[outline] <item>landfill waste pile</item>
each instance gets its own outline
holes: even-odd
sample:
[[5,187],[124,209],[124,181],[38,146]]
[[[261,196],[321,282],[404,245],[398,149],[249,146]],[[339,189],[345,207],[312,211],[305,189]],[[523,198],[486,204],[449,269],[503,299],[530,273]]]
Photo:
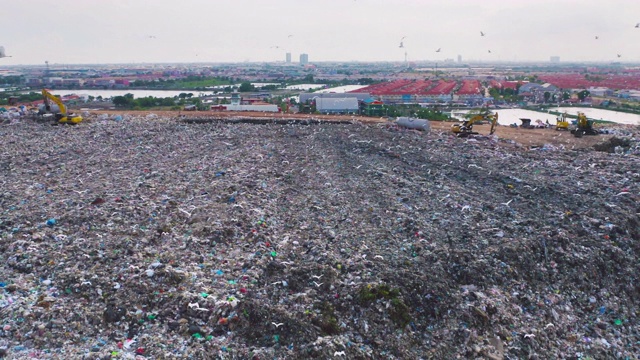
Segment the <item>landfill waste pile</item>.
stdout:
[[0,355],[10,359],[213,359],[380,359],[636,359],[640,353],[640,241],[640,169],[637,155],[625,152],[516,148],[496,137],[459,139],[445,131],[424,132],[380,125],[346,124],[276,124],[218,123],[188,124],[165,118],[129,117],[117,121],[89,119],[80,126],[55,126],[27,121],[0,126]]
[[623,128],[617,127],[619,128],[605,129],[607,134],[611,134],[614,136],[601,142],[594,146],[594,150],[620,154],[627,154],[640,155],[640,138],[638,132],[640,127],[629,127]]

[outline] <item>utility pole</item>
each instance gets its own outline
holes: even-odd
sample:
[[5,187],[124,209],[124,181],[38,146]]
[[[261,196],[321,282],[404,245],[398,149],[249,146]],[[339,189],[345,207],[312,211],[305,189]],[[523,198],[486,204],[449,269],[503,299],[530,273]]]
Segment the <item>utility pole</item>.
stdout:
[[46,67],[44,74],[44,78],[43,83],[46,84],[48,83],[50,78],[50,74],[49,61],[47,61],[49,60],[45,61]]

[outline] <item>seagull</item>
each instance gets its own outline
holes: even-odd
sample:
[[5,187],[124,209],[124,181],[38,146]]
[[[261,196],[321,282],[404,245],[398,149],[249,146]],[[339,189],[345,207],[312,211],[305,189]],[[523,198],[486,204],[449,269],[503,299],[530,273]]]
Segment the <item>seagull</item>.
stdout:
[[293,37],[293,35],[291,34],[289,34],[288,37],[289,38]]
[[501,203],[502,205],[509,206],[509,204],[514,200],[513,199],[509,200],[509,201],[505,203]]
[[157,37],[153,35],[149,35],[148,38],[152,38],[154,39]]
[[438,52],[442,51],[441,50],[441,48],[439,48],[435,51]]
[[278,328],[283,325],[285,324],[283,323],[278,323],[272,322],[273,325],[277,328]]
[[640,28],[640,23],[637,23],[635,26],[635,28]]
[[491,50],[488,50],[488,53],[491,53]]
[[376,255],[375,254],[374,259],[379,259],[383,260],[384,258],[380,255]]
[[481,36],[485,36],[485,33],[482,31],[480,31]]
[[318,283],[314,281],[313,282],[316,287],[320,287],[323,283]]
[[621,54],[617,54],[617,57],[620,58],[621,56]]
[[399,47],[402,48],[404,48],[403,41],[406,37],[407,36],[403,36],[401,39]]
[[5,50],[3,46],[0,46],[0,58],[8,57],[12,57],[11,56],[7,56],[5,52]]
[[552,323],[550,323],[546,325],[545,328],[546,329],[550,327],[554,327],[555,325]]
[[339,351],[341,352],[336,351],[335,353],[334,351],[334,356],[346,356],[345,352],[343,351]]
[[597,36],[595,36],[596,41],[598,39],[600,38]]
[[615,197],[619,196],[629,194],[629,192],[621,192],[613,196],[617,196]]
[[324,275],[312,275],[311,277],[316,278],[314,279],[319,279]]
[[524,338],[534,338],[535,336],[535,334],[526,334],[525,333]]

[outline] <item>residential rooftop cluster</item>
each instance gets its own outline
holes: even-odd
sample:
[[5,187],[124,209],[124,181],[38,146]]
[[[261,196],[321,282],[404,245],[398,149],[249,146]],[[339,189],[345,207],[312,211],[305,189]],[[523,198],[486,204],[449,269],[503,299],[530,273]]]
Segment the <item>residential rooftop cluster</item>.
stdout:
[[[244,98],[256,98],[268,101],[272,98],[286,98],[306,92],[316,92],[313,84],[324,84],[327,92],[336,86],[357,86],[338,98],[353,98],[357,93],[368,94],[361,102],[367,99],[384,104],[419,104],[426,105],[485,106],[515,104],[520,105],[550,103],[606,103],[611,99],[630,101],[640,101],[640,67],[616,64],[564,64],[560,63],[530,64],[480,63],[471,64],[448,62],[440,63],[383,63],[337,63],[250,63],[206,64],[167,64],[73,65],[65,66],[57,65],[10,67],[0,73],[0,79],[12,79],[13,83],[26,91],[44,88],[77,90],[79,94],[84,89],[148,89],[197,91],[203,96],[226,96],[235,91],[244,92],[238,84],[250,82],[259,93],[245,94]],[[225,105],[218,99],[206,99],[216,102],[211,105]]]

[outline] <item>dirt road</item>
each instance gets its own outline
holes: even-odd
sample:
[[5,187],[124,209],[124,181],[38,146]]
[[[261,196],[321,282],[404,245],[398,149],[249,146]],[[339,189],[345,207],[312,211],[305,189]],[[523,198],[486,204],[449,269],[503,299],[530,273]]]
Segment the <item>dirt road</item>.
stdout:
[[[385,118],[376,118],[346,115],[289,114],[283,113],[245,112],[213,112],[157,111],[100,110],[99,110],[90,112],[95,114],[123,115],[127,114],[132,115],[145,116],[152,113],[162,117],[175,117],[182,116],[192,118],[230,118],[239,117],[262,118],[295,119],[315,119],[329,121],[356,121],[368,124],[384,124],[390,122]],[[506,126],[499,126],[495,133],[500,139],[511,140],[523,147],[528,148],[540,147],[548,144],[557,147],[563,147],[567,149],[588,148],[611,137],[611,135],[587,136],[580,138],[576,138],[567,131],[557,131],[553,128],[547,129],[531,129],[513,128]],[[431,128],[436,131],[449,131],[453,122],[443,122],[431,121]],[[481,135],[489,135],[489,125],[474,125],[475,130]]]

